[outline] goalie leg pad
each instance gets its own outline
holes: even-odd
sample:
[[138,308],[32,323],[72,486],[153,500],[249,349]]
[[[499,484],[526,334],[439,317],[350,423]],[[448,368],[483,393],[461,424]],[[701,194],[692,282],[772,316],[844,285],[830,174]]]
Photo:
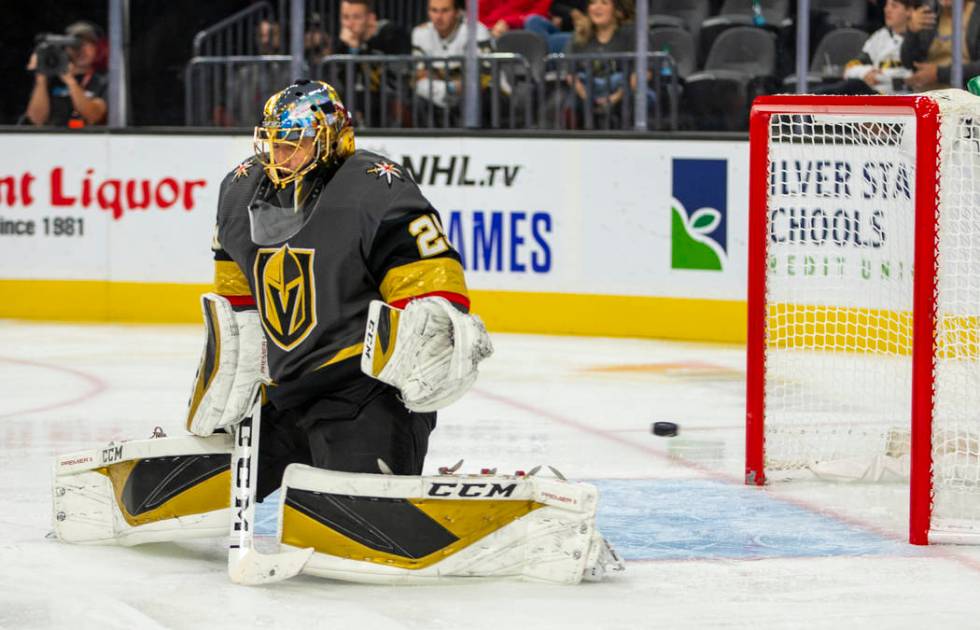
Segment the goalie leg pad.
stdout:
[[251,401],[251,393],[256,383],[267,382],[267,363],[264,335],[257,312],[252,310],[236,312],[228,300],[220,295],[209,293],[202,296],[201,300],[206,330],[206,341],[196,375],[188,408],[187,429],[198,436],[210,436],[216,429],[233,425],[245,416]]
[[600,579],[607,564],[613,563],[595,527],[597,492],[593,486],[552,479],[496,476],[452,476],[418,477],[343,473],[294,464],[286,470],[281,498],[281,541],[286,548],[314,547],[315,552],[302,571],[312,575],[348,581],[375,583],[424,583],[449,577],[520,578],[527,580],[571,584],[586,579]]
[[55,536],[64,542],[126,545],[223,535],[227,530],[229,517],[231,436],[218,434],[208,438],[191,437],[163,438],[112,443],[103,448],[61,456],[55,462],[53,489],[53,523]]

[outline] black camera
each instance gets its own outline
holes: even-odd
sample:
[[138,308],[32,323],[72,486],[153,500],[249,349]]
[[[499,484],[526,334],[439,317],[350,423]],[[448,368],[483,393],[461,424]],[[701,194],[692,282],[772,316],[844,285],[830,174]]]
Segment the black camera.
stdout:
[[35,39],[36,46],[35,51],[37,61],[36,72],[52,77],[59,76],[66,72],[70,61],[67,48],[77,48],[80,44],[80,40],[75,36],[46,34],[39,34]]

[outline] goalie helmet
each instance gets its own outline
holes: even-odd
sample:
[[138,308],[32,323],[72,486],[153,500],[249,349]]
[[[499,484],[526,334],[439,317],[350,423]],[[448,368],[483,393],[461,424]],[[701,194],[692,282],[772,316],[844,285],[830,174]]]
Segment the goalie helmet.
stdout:
[[299,80],[266,100],[260,126],[256,127],[253,136],[253,148],[257,159],[274,185],[280,188],[298,180],[318,166],[323,165],[329,166],[341,162],[354,152],[354,136],[351,118],[334,88],[323,81]]

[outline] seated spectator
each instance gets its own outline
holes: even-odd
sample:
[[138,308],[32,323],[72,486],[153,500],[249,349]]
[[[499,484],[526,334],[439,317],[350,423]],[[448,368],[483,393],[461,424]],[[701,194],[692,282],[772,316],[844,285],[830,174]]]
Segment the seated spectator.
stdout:
[[912,73],[901,65],[901,47],[912,13],[915,0],[887,0],[884,8],[885,26],[874,32],[863,45],[861,55],[846,64],[843,81],[818,89],[815,93],[828,94],[893,94],[896,90],[896,84],[902,90],[905,81]]
[[548,39],[549,53],[557,54],[565,51],[572,36],[575,20],[583,19],[587,10],[588,0],[561,0],[552,2],[547,14],[532,14],[527,17],[524,24],[525,30],[538,33]]
[[258,55],[273,55],[280,54],[281,37],[281,33],[279,24],[268,19],[262,19],[256,26],[255,39]]
[[[420,56],[435,58],[444,58],[464,55],[468,36],[465,14],[453,0],[428,0],[429,21],[414,28],[412,34],[413,53]],[[438,107],[447,107],[457,103],[462,90],[461,66],[459,62],[454,61],[434,66],[419,64],[416,74],[416,93],[421,99],[429,100]],[[488,29],[477,21],[477,43],[480,53],[492,51],[492,40]]]
[[[568,50],[572,54],[617,53],[629,53],[635,51],[635,30],[622,27],[633,18],[633,6],[631,0],[589,0],[587,14],[576,21],[576,29]],[[573,81],[575,92],[580,100],[591,98],[593,107],[600,111],[610,109],[621,101],[625,93],[625,74],[622,69],[622,64],[597,60],[592,63],[592,84],[587,86],[585,82],[588,78],[586,72],[578,72]]]
[[[927,4],[920,7],[913,12],[909,22],[909,32],[904,39],[901,49],[901,59],[904,66],[916,70],[906,81],[914,91],[924,91],[949,87],[951,79],[951,66],[954,52],[952,48],[952,0],[938,0],[938,14]],[[958,52],[962,57],[964,79],[980,73],[980,12],[976,11],[974,0],[965,0],[963,7],[963,49]]]
[[[252,60],[233,64],[228,67],[234,78],[230,90],[221,101],[215,104],[212,111],[212,123],[216,126],[226,127],[241,126],[254,126],[260,120],[266,98],[276,87],[290,83],[291,70],[289,61]],[[254,49],[258,56],[283,55],[280,24],[268,19],[262,19],[256,24],[253,36]]]
[[309,68],[315,71],[321,62],[332,53],[331,43],[331,37],[326,31],[324,27],[322,18],[319,13],[313,13],[309,20],[307,28],[304,34],[304,57]]
[[496,39],[509,30],[519,30],[523,28],[527,17],[547,13],[551,4],[551,0],[481,0],[479,7],[479,19],[491,32],[492,36]]
[[374,0],[342,0],[340,7],[340,16],[341,28],[335,54],[398,55],[406,55],[412,52],[412,44],[409,35],[395,23],[384,19],[379,19],[376,13]]
[[[383,65],[379,63],[360,63],[331,68],[330,81],[339,89],[345,91],[344,100],[359,125],[374,126],[381,124],[400,126],[410,126],[410,117],[402,95],[409,94],[413,69],[411,64],[391,63]],[[374,0],[342,0],[340,8],[340,31],[336,54],[347,55],[408,55],[413,51],[409,34],[392,21],[377,18]],[[389,89],[382,95],[382,78]],[[349,72],[351,81],[347,82]]]
[[66,48],[69,61],[66,70],[58,76],[49,76],[40,71],[36,54],[31,55],[27,68],[35,73],[35,84],[25,112],[26,119],[36,126],[49,126],[79,128],[89,125],[101,125],[105,123],[107,115],[106,95],[108,90],[108,80],[105,74],[97,70],[101,61],[99,52],[106,50],[102,44],[103,36],[99,27],[87,22],[75,22],[66,29],[65,34],[76,39],[77,45]]

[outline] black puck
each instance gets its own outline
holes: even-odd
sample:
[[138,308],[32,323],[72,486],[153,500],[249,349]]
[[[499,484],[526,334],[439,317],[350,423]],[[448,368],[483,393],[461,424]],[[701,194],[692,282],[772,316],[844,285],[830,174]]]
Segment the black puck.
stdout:
[[651,431],[654,435],[665,437],[673,437],[677,435],[679,428],[677,423],[665,421],[657,421],[652,424]]

